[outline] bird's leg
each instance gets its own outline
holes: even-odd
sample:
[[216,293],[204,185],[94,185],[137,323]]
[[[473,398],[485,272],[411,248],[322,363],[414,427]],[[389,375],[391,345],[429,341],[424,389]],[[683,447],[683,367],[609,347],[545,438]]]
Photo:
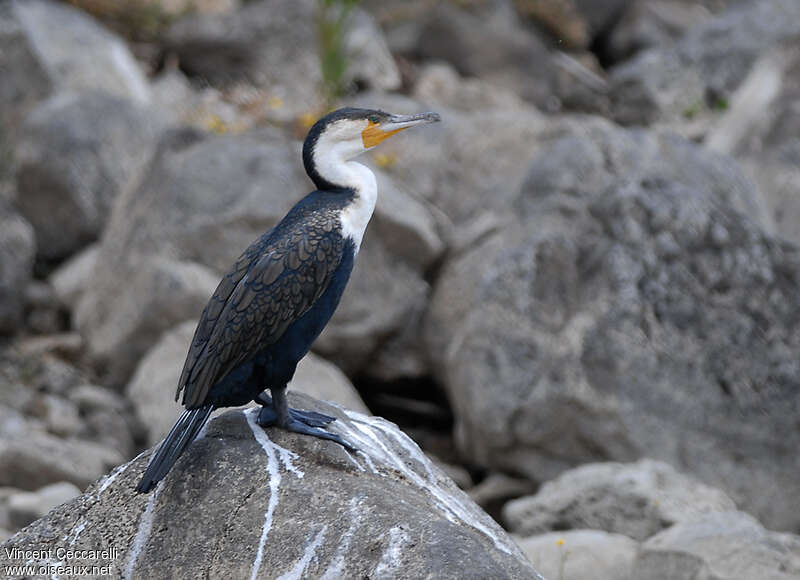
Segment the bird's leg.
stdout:
[[[278,387],[271,387],[272,397],[272,405],[268,407],[264,406],[259,414],[258,424],[262,426],[275,425],[291,432],[304,434],[336,442],[353,453],[358,449],[338,435],[321,430],[317,427],[325,425],[336,418],[309,411],[301,411],[289,408],[286,393],[286,386]],[[326,421],[320,424],[319,420],[309,419],[309,415],[325,417]],[[261,395],[256,400],[263,405]],[[262,415],[265,421],[262,422]]]
[[[313,427],[322,427],[336,420],[336,418],[317,412],[289,408],[288,410],[290,417],[307,425]],[[273,404],[272,398],[264,391],[253,400],[262,406],[257,423],[263,427],[273,426],[277,424],[277,414]]]

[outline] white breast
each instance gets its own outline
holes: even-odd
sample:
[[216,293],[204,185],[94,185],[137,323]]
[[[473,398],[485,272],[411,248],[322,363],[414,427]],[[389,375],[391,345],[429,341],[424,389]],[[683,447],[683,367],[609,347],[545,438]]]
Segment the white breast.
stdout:
[[340,218],[343,237],[352,239],[355,245],[356,252],[358,251],[366,228],[375,208],[377,197],[377,186],[375,177],[371,170],[360,164],[351,162],[347,164],[353,171],[358,173],[358,186],[354,187],[355,195],[353,201],[340,213]]

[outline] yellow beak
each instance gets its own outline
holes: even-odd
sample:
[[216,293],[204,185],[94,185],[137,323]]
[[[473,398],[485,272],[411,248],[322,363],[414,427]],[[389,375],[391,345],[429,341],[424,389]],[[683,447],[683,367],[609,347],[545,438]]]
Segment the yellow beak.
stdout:
[[408,128],[440,121],[440,116],[436,113],[428,112],[415,115],[393,115],[386,121],[378,123],[374,123],[370,121],[368,126],[362,132],[362,139],[365,150],[377,145],[393,135]]

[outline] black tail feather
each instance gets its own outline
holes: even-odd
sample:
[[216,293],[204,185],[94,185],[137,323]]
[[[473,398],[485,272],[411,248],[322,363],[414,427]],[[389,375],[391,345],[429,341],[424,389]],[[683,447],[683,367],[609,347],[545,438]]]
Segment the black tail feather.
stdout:
[[163,479],[184,451],[197,435],[209,418],[214,408],[211,405],[185,411],[178,420],[151,459],[140,482],[137,487],[137,492],[146,493],[152,490],[159,481]]

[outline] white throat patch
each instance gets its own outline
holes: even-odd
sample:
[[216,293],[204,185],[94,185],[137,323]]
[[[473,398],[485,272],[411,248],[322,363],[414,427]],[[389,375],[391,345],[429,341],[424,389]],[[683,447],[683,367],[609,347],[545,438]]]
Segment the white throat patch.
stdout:
[[355,245],[355,251],[358,253],[365,230],[374,210],[377,199],[377,185],[375,177],[371,170],[365,166],[355,162],[350,162],[346,164],[352,168],[353,172],[359,174],[360,185],[354,187],[355,193],[353,201],[341,212],[340,217],[343,237],[352,239]]
[[[338,186],[352,189],[355,193],[352,202],[342,210],[340,217],[343,237],[353,239],[357,253],[366,228],[375,208],[377,197],[377,188],[376,179],[372,171],[364,165],[349,160],[365,151],[361,137],[362,122],[354,128],[350,120],[333,126],[320,136],[313,150],[314,164],[318,174],[327,181]],[[362,126],[366,126],[365,120]]]

